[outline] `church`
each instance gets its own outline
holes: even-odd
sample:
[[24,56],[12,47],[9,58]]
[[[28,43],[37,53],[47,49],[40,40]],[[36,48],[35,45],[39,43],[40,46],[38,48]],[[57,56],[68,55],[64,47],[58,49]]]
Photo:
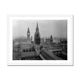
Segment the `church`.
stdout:
[[25,39],[25,40],[21,42],[21,52],[25,52],[26,48],[27,50],[30,49],[32,46],[30,34],[30,31],[28,27],[27,35],[27,39]]
[[20,44],[21,44],[20,48],[21,58],[27,57],[35,55],[34,53],[35,53],[34,45],[33,45],[30,35],[30,31],[28,27],[27,34],[27,39],[21,42]]
[[[41,59],[39,56],[39,52],[37,51],[39,51],[41,40],[40,42],[41,38],[40,40],[40,35],[38,25],[38,23],[37,23],[35,32],[34,37],[34,41],[32,41],[32,37],[30,35],[30,29],[28,28],[26,32],[26,38],[22,37],[24,38],[19,39],[14,41],[14,45],[13,50],[14,58],[16,61],[16,57],[17,55],[17,59],[22,60],[28,60],[28,59],[32,60],[37,59]],[[15,43],[18,43],[16,46]]]
[[39,31],[38,24],[37,22],[36,31],[34,35],[34,41],[33,43],[32,39],[30,35],[30,31],[28,27],[27,34],[27,38],[23,41],[19,44],[21,44],[20,48],[21,58],[23,58],[28,57],[26,58],[33,56],[31,57],[38,56],[38,53],[36,51],[36,45],[40,45],[40,36]]

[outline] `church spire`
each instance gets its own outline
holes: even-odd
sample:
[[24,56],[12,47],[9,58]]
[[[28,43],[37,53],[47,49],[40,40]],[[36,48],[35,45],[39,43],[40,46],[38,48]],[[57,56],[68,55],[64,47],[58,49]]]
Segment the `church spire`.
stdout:
[[28,39],[30,36],[30,31],[28,27],[27,34]]
[[37,24],[36,31],[39,32],[38,23],[37,21]]
[[29,26],[28,29],[27,33],[30,33]]
[[34,40],[35,44],[39,45],[40,43],[40,36],[39,31],[38,24],[37,22],[36,31],[34,36]]

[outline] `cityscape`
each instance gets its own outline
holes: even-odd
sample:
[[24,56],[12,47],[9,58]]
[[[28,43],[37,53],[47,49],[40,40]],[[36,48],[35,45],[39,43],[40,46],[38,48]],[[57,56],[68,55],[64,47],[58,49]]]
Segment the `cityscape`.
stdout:
[[[33,35],[35,36],[30,36],[32,35],[31,32],[30,28],[29,26],[26,30],[25,28],[26,34],[26,36],[20,37],[13,39],[13,60],[67,60],[67,38],[58,37],[54,37],[53,34],[50,34],[48,37],[44,36],[46,37],[42,37],[42,35],[40,31],[40,27],[38,21],[36,22],[36,26],[34,34]],[[62,33],[64,34],[63,31]],[[46,28],[45,29],[46,31]]]

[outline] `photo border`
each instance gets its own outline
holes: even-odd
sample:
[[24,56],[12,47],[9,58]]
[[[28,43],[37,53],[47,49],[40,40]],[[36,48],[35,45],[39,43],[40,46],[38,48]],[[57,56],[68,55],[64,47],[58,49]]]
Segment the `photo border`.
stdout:
[[[74,54],[73,49],[74,51],[74,44],[73,46],[74,40],[74,23],[73,25],[74,21],[74,16],[70,15],[32,15],[34,16],[30,15],[8,15],[7,18],[7,26],[8,27],[7,30],[8,28],[7,33],[8,38],[7,36],[8,40],[7,38],[8,42],[7,40],[7,45],[8,49],[7,47],[8,52],[7,59],[7,64],[10,66],[15,65],[16,66],[20,66],[18,65],[23,66],[54,66],[52,65],[57,66],[68,66],[66,65],[71,66],[75,65],[74,64]],[[24,60],[26,61],[20,60],[12,60],[12,44],[13,46],[12,41],[12,20],[15,20],[13,19],[17,19],[32,20],[41,20],[39,19],[44,20],[44,19],[49,20],[62,20],[66,19],[68,23],[66,24],[68,24],[67,27],[67,35],[68,47],[67,45],[68,49],[67,48],[68,52],[68,54],[67,52],[68,56],[68,60],[36,60],[38,61],[30,60]]]

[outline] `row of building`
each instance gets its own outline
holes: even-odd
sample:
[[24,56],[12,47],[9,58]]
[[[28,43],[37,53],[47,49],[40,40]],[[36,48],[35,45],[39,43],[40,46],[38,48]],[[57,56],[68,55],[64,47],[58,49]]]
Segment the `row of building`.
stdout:
[[13,58],[15,61],[16,57],[15,58],[16,54],[19,60],[20,59],[24,57],[32,57],[30,56],[34,57],[32,56],[38,56],[39,54],[40,49],[43,48],[50,50],[53,50],[54,51],[58,49],[59,50],[63,49],[61,47],[65,48],[64,49],[66,48],[62,46],[65,46],[65,44],[68,45],[65,43],[63,42],[65,41],[59,40],[56,42],[53,41],[53,39],[52,35],[48,38],[41,38],[39,31],[38,23],[37,22],[36,30],[34,36],[34,41],[32,41],[32,37],[30,36],[30,32],[29,27],[27,31],[27,35],[26,39],[22,39],[14,40],[13,43]]

